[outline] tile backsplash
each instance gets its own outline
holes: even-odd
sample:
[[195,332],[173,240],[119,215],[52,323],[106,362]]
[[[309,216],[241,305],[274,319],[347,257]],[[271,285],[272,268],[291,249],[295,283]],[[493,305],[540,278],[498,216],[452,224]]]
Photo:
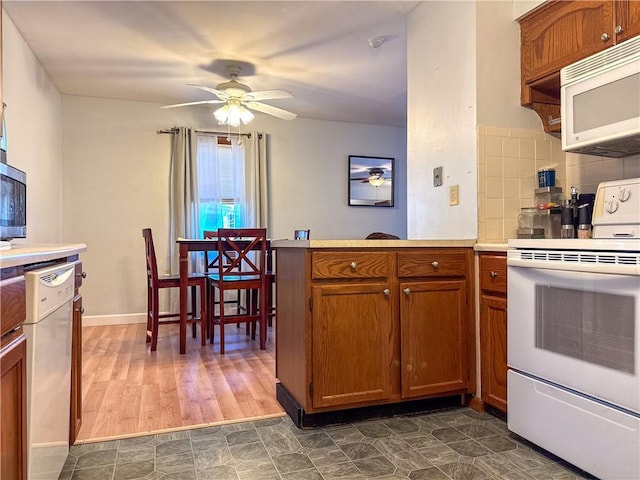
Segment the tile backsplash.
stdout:
[[537,180],[537,171],[543,168],[554,168],[556,172],[556,186],[563,187],[563,193],[568,191],[566,184],[566,175],[565,154],[562,150],[560,140],[541,131],[482,126],[478,126],[478,241],[482,243],[501,243],[516,237],[518,216],[522,207],[534,206],[535,189],[538,185]]
[[595,193],[600,182],[640,177],[640,155],[636,155],[624,158],[612,158],[566,153],[566,172],[567,182],[571,185],[575,185],[581,193]]
[[535,189],[538,185],[537,180],[537,171],[543,168],[554,168],[556,172],[556,186],[562,187],[564,198],[568,198],[571,186],[576,186],[581,193],[595,193],[599,182],[640,177],[640,155],[619,159],[574,154],[562,152],[560,139],[540,131],[532,130],[492,127],[481,125],[478,129],[478,243],[501,243],[516,237],[518,216],[522,207],[534,206]]

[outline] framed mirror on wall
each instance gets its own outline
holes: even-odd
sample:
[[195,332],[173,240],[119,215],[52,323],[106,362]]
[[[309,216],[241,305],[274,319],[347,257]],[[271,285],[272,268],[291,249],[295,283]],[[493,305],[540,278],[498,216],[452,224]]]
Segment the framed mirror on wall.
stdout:
[[348,194],[348,206],[361,206],[392,207],[394,204],[394,158],[384,157],[349,155],[348,166],[349,183]]

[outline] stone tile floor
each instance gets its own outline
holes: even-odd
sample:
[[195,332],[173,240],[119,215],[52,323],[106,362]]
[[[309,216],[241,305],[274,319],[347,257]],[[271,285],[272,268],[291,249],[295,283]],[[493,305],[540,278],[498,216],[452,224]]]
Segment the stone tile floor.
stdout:
[[406,479],[418,480],[477,479],[513,480],[594,478],[509,432],[504,421],[487,413],[478,413],[465,407],[420,414],[405,415],[313,429],[297,429],[288,417],[283,417],[132,438],[73,446],[59,480],[131,480],[135,479],[210,480],[321,480],[374,478],[379,480]]

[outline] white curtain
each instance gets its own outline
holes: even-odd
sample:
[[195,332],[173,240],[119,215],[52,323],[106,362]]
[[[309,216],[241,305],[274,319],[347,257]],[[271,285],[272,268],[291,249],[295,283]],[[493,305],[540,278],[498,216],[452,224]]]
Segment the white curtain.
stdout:
[[200,199],[212,199],[219,202],[222,198],[233,199],[235,203],[240,205],[243,213],[242,227],[267,227],[268,204],[267,189],[267,163],[265,135],[254,131],[249,138],[243,137],[235,137],[231,138],[232,170],[224,170],[224,164],[219,161],[218,136],[207,134],[197,134],[197,156],[199,189]]
[[235,205],[240,205],[242,212],[247,211],[247,206],[245,182],[245,148],[243,143],[236,138],[231,138],[231,162],[222,160],[218,142],[219,136],[208,134],[197,134],[197,159],[200,202],[214,202],[219,205],[223,199],[233,200]]

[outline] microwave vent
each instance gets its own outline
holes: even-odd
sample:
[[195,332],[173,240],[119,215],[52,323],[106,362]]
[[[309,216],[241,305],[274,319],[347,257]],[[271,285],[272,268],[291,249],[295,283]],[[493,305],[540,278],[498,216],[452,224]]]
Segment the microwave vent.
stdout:
[[640,153],[640,134],[637,134],[624,138],[607,141],[581,147],[573,147],[570,151],[574,153],[578,153],[588,155],[604,156],[614,158],[621,158]]
[[631,39],[609,48],[565,67],[561,69],[561,85],[563,86],[587,76],[591,76],[601,71],[630,62],[640,57],[640,35]]

